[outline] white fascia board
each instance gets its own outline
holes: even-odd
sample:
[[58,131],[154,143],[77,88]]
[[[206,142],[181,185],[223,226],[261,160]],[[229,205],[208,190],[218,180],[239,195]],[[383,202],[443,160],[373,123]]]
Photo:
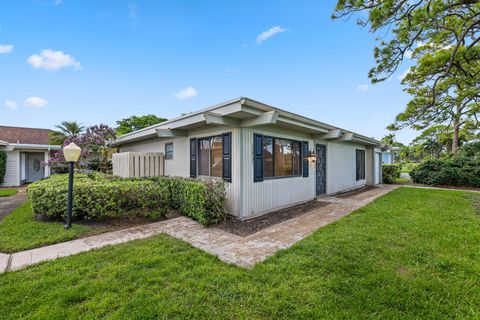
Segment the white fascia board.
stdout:
[[59,145],[53,145],[35,144],[9,144],[15,149],[20,149],[39,150],[47,150],[45,151],[53,150],[51,151],[61,150],[61,146]]

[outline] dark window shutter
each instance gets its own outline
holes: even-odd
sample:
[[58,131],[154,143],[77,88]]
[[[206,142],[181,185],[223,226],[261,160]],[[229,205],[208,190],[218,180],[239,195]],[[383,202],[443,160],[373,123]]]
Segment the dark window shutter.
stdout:
[[254,182],[258,182],[263,181],[263,135],[258,134],[254,134]]
[[192,138],[191,140],[190,138],[190,177],[194,178],[196,177],[197,169],[197,140],[196,138]]
[[309,175],[309,158],[308,160],[309,152],[309,143],[305,141],[304,141],[302,145],[302,149],[303,165],[303,177],[308,177]]
[[222,135],[222,169],[222,174],[224,181],[228,182],[232,182],[232,134],[230,133],[226,133]]

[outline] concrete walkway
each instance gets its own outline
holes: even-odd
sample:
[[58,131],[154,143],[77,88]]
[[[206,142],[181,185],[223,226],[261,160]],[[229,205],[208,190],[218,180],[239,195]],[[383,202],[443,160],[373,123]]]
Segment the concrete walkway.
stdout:
[[328,205],[317,208],[302,215],[262,230],[254,234],[244,237],[237,236],[214,227],[208,228],[202,226],[196,222],[185,217],[180,217],[169,220],[84,238],[49,246],[16,253],[10,255],[0,254],[0,273],[10,270],[17,270],[44,261],[72,255],[106,246],[123,243],[137,239],[141,239],[164,233],[185,241],[195,247],[215,255],[222,261],[235,264],[242,267],[250,267],[272,255],[278,250],[287,248],[304,238],[319,228],[336,221],[399,186],[384,185],[377,188],[346,198],[324,197],[318,201],[328,202]]
[[7,197],[0,197],[0,220],[10,213],[19,206],[26,200],[26,189],[25,187],[21,187],[15,195]]

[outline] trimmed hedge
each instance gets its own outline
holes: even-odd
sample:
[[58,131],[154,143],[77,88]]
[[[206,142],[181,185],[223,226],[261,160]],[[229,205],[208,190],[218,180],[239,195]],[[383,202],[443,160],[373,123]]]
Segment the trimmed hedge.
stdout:
[[222,180],[200,180],[176,177],[157,177],[152,179],[161,185],[165,186],[169,189],[170,199],[169,203],[171,207],[179,210],[184,215],[196,220],[204,225],[210,225],[219,223],[225,220],[226,216],[226,200],[225,185]]
[[431,159],[423,162],[418,167],[414,168],[410,175],[414,183],[420,183],[430,185],[446,185],[457,186],[480,187],[480,158],[474,157],[456,156],[458,157],[447,158]]
[[5,151],[0,151],[0,184],[4,182],[4,178],[6,171],[6,167],[7,155]]
[[[200,180],[175,177],[160,177],[140,179],[125,179],[110,175],[95,173],[89,175],[81,174],[75,174],[74,189],[73,217],[77,219],[101,219],[109,217],[132,217],[137,216],[157,218],[163,216],[169,207],[177,209],[184,215],[196,220],[203,225],[210,225],[218,223],[224,220],[226,216],[226,195],[224,182],[220,180]],[[67,208],[68,175],[58,174],[31,184],[28,188],[28,195],[34,214],[41,214],[56,218],[61,218],[65,216]]]
[[[112,217],[143,217],[158,218],[164,215],[168,207],[170,195],[169,190],[160,184],[147,180],[120,179],[96,173],[90,175],[76,174],[74,184],[74,199],[72,211],[73,219],[102,219]],[[28,186],[28,195],[34,214],[42,214],[54,218],[61,218],[65,216],[67,208],[68,180],[68,175],[62,175],[58,174],[32,184]]]
[[383,183],[388,184],[394,184],[399,177],[400,179],[401,171],[401,166],[393,164],[392,165],[388,165],[384,164],[386,165],[382,165],[382,177]]

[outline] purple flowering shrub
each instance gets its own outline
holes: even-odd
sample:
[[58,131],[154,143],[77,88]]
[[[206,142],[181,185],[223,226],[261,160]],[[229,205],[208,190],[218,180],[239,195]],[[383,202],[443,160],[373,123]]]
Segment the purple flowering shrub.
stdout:
[[[76,165],[77,168],[94,170],[106,173],[111,172],[112,168],[111,162],[109,159],[114,151],[112,148],[108,147],[109,142],[115,139],[115,133],[114,129],[104,124],[101,124],[88,127],[84,133],[78,136],[65,139],[63,146],[65,146],[72,142],[79,146],[82,149],[80,158]],[[54,153],[44,165],[49,165],[52,172],[59,173],[64,173],[68,172],[68,165],[63,154],[63,149]]]

